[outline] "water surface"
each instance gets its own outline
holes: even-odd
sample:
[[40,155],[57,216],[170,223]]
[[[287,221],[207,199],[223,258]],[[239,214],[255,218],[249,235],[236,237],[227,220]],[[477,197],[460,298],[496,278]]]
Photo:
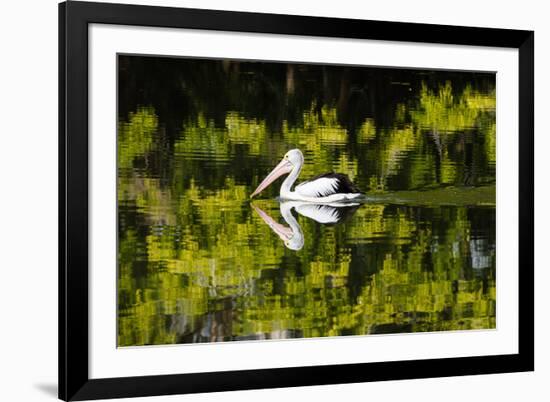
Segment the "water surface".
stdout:
[[[119,56],[118,143],[118,346],[122,346],[479,329],[496,327],[495,256],[495,165],[496,161],[495,82],[494,74],[212,60]],[[297,225],[292,227],[285,218],[286,208],[276,199],[281,181],[276,182],[251,203],[249,195],[289,149],[300,148],[306,157],[300,180],[331,170],[347,174],[366,194],[366,201],[346,209],[338,221],[326,224],[300,213],[300,206],[288,208]],[[290,249],[267,223],[272,221],[303,236],[300,249]]]

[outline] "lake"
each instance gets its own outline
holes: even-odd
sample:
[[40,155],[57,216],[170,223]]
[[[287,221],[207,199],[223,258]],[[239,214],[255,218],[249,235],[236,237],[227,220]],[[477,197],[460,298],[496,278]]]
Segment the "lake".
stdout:
[[[134,56],[121,56],[118,65],[118,237],[117,298],[118,346],[128,346],[481,329],[496,328],[496,260],[495,208],[496,162],[495,75],[491,73],[435,71],[348,66]],[[251,193],[289,149],[300,148],[305,160],[298,182],[325,172],[344,172],[366,195],[359,202],[344,207],[283,202],[277,198],[282,178],[251,200]],[[280,233],[290,236],[292,243],[284,241]]]

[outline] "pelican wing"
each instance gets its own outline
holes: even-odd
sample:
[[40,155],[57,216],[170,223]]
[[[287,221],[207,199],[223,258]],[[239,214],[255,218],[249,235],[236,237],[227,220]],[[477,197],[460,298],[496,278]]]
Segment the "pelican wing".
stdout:
[[336,193],[337,184],[337,180],[333,178],[317,178],[317,179],[304,182],[299,185],[295,188],[295,192],[301,195],[309,197],[321,197],[330,195]]
[[361,192],[350,180],[347,175],[336,173],[326,173],[315,177],[300,184],[295,188],[295,192],[306,197],[323,197],[338,193],[357,194]]

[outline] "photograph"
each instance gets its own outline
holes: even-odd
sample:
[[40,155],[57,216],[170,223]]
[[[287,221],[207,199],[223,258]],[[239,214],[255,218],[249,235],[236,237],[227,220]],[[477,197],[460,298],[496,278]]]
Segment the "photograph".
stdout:
[[372,66],[119,54],[117,62],[117,347],[350,336],[364,336],[443,331],[490,330],[496,329],[496,73],[489,71],[434,70]]

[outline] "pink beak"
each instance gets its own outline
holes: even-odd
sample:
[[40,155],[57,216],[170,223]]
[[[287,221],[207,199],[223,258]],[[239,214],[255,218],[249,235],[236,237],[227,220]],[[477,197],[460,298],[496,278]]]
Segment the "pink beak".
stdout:
[[293,166],[287,159],[283,159],[269,174],[260,184],[256,189],[251,195],[251,198],[258,194],[262,191],[278,178],[283,175],[291,172],[293,167]]

